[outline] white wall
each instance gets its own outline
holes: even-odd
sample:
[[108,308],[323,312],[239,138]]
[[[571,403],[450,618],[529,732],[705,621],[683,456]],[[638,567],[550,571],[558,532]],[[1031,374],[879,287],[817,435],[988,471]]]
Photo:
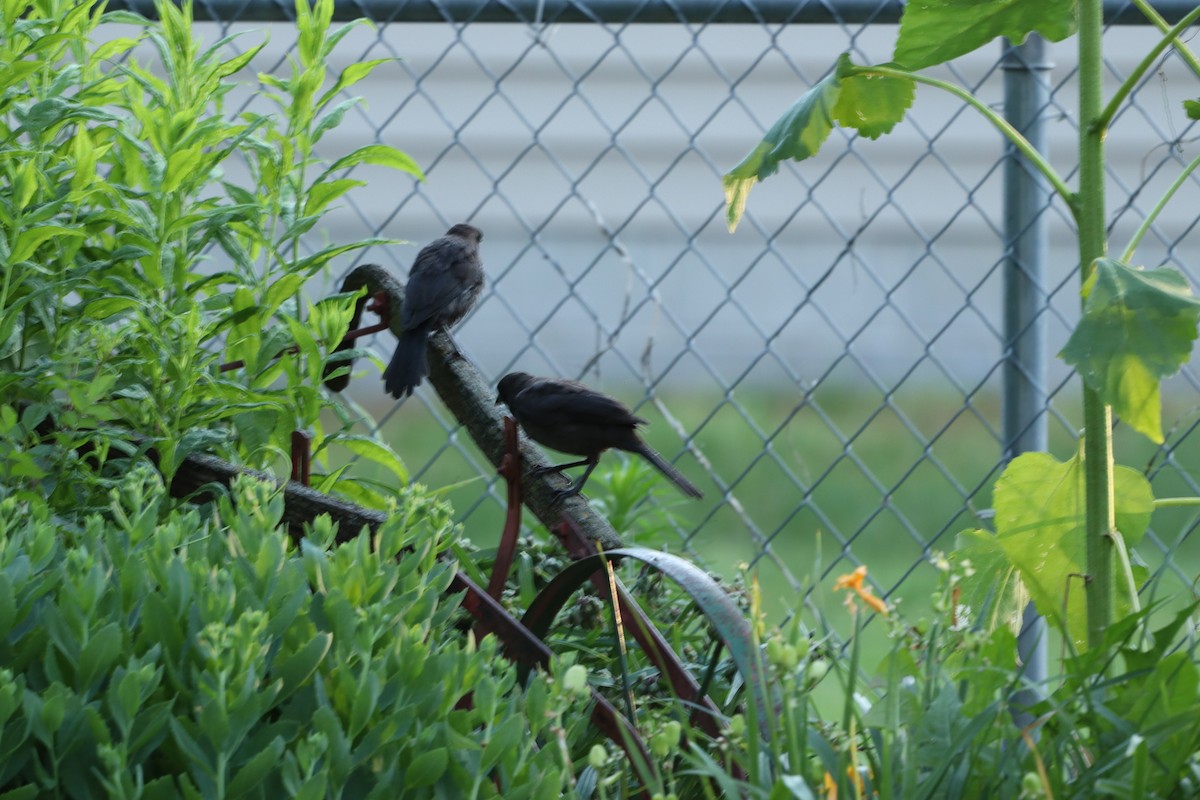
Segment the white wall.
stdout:
[[[637,372],[648,345],[651,374],[718,387],[745,372],[770,343],[773,353],[751,369],[751,380],[860,379],[871,372],[890,384],[913,369],[914,379],[973,385],[990,375],[999,356],[1001,139],[989,125],[948,96],[922,86],[908,119],[888,138],[851,141],[836,129],[819,156],[756,187],[738,233],[726,232],[719,176],[755,144],[767,126],[852,46],[858,62],[887,60],[896,28],[882,25],[857,34],[834,26],[560,26],[537,31],[519,25],[401,25],[352,33],[339,52],[349,60],[400,55],[357,89],[368,104],[323,144],[330,158],[378,138],[405,150],[429,171],[425,185],[378,169],[358,172],[371,183],[333,214],[324,235],[334,242],[374,232],[425,243],[462,218],[482,227],[490,291],[458,338],[487,372],[496,375],[515,364],[530,371],[576,375],[616,330],[615,349],[599,361],[604,377],[621,380]],[[1196,153],[1195,136],[1179,106],[1200,84],[1173,60],[1135,94],[1136,107],[1121,114],[1109,137],[1111,211],[1122,209],[1130,192],[1148,178],[1149,186],[1115,226],[1118,251],[1146,209]],[[1061,316],[1050,325],[1053,353],[1062,345],[1077,305],[1071,225],[1063,203],[1055,203],[1049,284]],[[1050,109],[1051,160],[1063,172],[1072,171],[1074,143],[1073,39],[1053,47],[1056,108]],[[933,73],[973,87],[996,108],[1003,92],[998,43]],[[1191,181],[1164,215],[1160,229],[1181,242],[1171,255],[1196,267],[1198,193]],[[1127,74],[1156,36],[1143,27],[1110,32],[1105,44],[1117,74]],[[290,26],[254,24],[244,28],[270,31],[271,46],[254,68],[271,69],[294,38]],[[369,251],[362,257],[406,271],[416,247]],[[1153,235],[1143,244],[1144,262],[1154,267],[1168,252]],[[1174,153],[1163,141],[1183,137]],[[1111,70],[1106,93],[1117,86]],[[525,350],[532,329],[535,351]]]

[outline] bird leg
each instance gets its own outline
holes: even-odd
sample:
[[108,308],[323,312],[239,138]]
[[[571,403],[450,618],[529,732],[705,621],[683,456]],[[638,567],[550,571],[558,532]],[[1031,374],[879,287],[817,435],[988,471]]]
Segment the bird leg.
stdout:
[[597,466],[599,460],[598,456],[583,462],[587,464],[585,471],[575,483],[567,489],[557,491],[558,495],[563,498],[578,495],[592,472]]
[[593,465],[597,462],[590,458],[586,458],[579,461],[561,464],[535,467],[530,470],[530,476],[538,476],[554,472],[561,472],[566,469],[572,468],[585,465]]
[[586,465],[586,469],[580,478],[569,487],[565,489],[555,489],[556,493],[563,498],[578,495],[589,476],[598,464],[599,456],[590,457],[579,461],[550,466],[536,467],[529,472],[531,476],[541,475],[552,472],[561,472],[566,469]]

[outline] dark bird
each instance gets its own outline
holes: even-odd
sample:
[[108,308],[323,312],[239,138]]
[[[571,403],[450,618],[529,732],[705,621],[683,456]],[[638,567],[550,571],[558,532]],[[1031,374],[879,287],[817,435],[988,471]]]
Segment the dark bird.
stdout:
[[400,318],[402,330],[394,353],[383,375],[386,391],[396,398],[410,395],[428,374],[426,351],[427,338],[432,332],[453,326],[472,308],[483,287],[484,278],[478,246],[483,237],[482,232],[469,224],[459,223],[450,228],[446,234],[420,250],[410,271]]
[[617,400],[571,380],[537,378],[521,371],[504,376],[499,382],[497,403],[505,403],[519,424],[533,440],[560,452],[582,456],[583,460],[551,467],[550,472],[586,464],[586,470],[576,483],[561,493],[566,496],[578,494],[598,462],[601,452],[614,448],[641,455],[667,477],[685,494],[694,498],[701,498],[703,493],[637,435],[636,426],[646,423]]

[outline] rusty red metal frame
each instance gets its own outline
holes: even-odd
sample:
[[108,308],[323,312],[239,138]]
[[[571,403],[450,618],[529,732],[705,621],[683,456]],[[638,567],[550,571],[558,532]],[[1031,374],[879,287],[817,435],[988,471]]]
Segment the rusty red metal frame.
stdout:
[[512,418],[506,417],[504,430],[506,450],[499,472],[505,478],[507,487],[507,506],[505,524],[494,563],[488,589],[489,595],[499,601],[510,571],[515,555],[520,529],[522,503],[521,474],[521,465],[516,422]]
[[[387,329],[390,323],[389,303],[385,292],[379,291],[372,295],[364,309],[379,315],[380,321],[374,324],[355,328],[347,332],[335,350],[344,350],[356,339]],[[291,435],[291,479],[305,486],[310,486],[311,462],[311,435],[306,431],[294,430]],[[220,364],[218,370],[224,372],[244,368],[245,363],[242,359]],[[285,355],[299,353],[299,347],[291,346],[281,351],[273,358],[278,359]],[[357,325],[361,315],[362,303],[356,306],[351,325]]]
[[[695,708],[691,716],[692,724],[714,739],[719,735],[720,711],[708,697],[700,691],[700,686],[684,665],[665,638],[621,583],[616,580],[616,598],[621,619],[631,620],[628,629],[653,664],[667,680],[676,697]],[[510,572],[518,538],[521,516],[521,475],[517,425],[511,417],[505,417],[505,453],[500,470],[507,483],[508,505],[505,524],[489,584],[489,597],[498,599]],[[576,560],[597,554],[596,546],[578,530],[569,516],[564,515],[560,523],[553,531],[569,556]],[[595,571],[589,579],[598,593],[612,600],[609,581],[603,571]],[[619,744],[623,741],[606,730],[606,735]],[[618,714],[610,705],[605,713]]]

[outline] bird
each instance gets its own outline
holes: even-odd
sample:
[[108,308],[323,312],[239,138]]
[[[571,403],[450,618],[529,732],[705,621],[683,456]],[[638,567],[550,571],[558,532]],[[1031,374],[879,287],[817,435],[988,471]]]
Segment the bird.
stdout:
[[395,398],[408,397],[428,374],[426,342],[432,332],[449,328],[459,321],[474,305],[484,285],[484,275],[478,247],[484,236],[479,229],[467,223],[457,223],[444,235],[420,249],[410,270],[400,317],[402,331],[391,359],[383,374],[385,390]]
[[612,448],[638,454],[647,460],[689,497],[700,498],[704,495],[674,467],[640,438],[635,428],[647,421],[633,415],[630,410],[614,398],[571,380],[536,377],[523,372],[511,372],[498,381],[496,404],[504,403],[527,435],[535,441],[554,450],[584,457],[580,461],[544,468],[540,471],[560,471],[567,468],[586,465],[585,473],[570,487],[559,491],[564,496],[577,495],[596,466],[603,451]]

